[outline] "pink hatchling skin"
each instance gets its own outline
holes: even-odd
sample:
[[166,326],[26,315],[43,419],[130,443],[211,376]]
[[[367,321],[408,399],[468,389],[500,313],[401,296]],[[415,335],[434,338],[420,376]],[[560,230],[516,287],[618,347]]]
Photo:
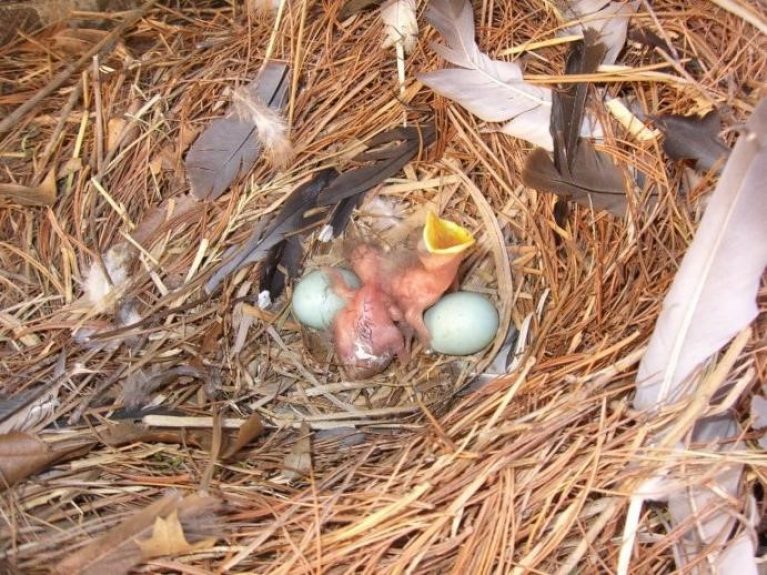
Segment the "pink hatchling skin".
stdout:
[[455,284],[457,274],[463,254],[431,254],[421,245],[414,251],[388,254],[373,244],[362,244],[353,250],[349,259],[353,270],[365,285],[374,284],[390,298],[389,314],[395,321],[403,320],[415,330],[424,345],[429,345],[431,337],[423,321],[423,314],[425,310],[435,304],[443,294]]
[[352,377],[359,378],[369,377],[383,371],[391,362],[395,356],[404,357],[404,337],[394,322],[390,314],[390,300],[374,283],[364,284],[358,291],[348,287],[341,275],[334,270],[328,270],[332,288],[335,293],[347,301],[346,307],[339,312],[334,319],[333,330],[335,349],[348,374]]

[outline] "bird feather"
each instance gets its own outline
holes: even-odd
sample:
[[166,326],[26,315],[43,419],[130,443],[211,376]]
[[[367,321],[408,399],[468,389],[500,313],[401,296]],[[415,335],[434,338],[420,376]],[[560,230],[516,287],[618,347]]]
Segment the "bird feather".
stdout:
[[418,32],[418,25],[416,17],[416,4],[415,0],[388,0],[380,7],[381,17],[385,27],[385,38],[382,47],[387,48],[395,45],[401,43],[405,54],[411,52],[415,46]]
[[551,90],[525,82],[519,65],[513,62],[494,60],[482,52],[475,41],[475,29],[471,4],[464,0],[435,0],[428,7],[426,17],[442,36],[447,45],[433,44],[433,49],[447,61],[459,67],[439,70],[419,74],[417,78],[437,93],[456,102],[483,120],[491,122],[506,122],[503,132],[551,151],[553,147],[551,136],[539,127],[548,125],[551,112]]
[[673,115],[660,115],[652,118],[664,135],[663,146],[664,152],[671,158],[675,160],[694,160],[696,169],[703,171],[710,170],[729,154],[729,150],[718,136],[722,126],[717,112],[711,112],[704,117]]
[[653,409],[679,398],[683,391],[683,383],[699,365],[719,350],[755,318],[758,312],[756,297],[762,274],[767,264],[767,170],[767,100],[762,100],[753,113],[730,156],[709,202],[694,239],[683,259],[663,306],[637,375],[637,390],[633,405],[638,409]]
[[562,36],[581,33],[590,28],[599,34],[599,39],[607,48],[601,63],[610,65],[615,63],[626,42],[629,19],[635,12],[638,4],[637,0],[627,1],[591,0],[578,0],[567,3],[564,11],[566,16],[579,21],[561,31]]
[[[191,194],[198,200],[214,200],[226,191],[239,175],[251,169],[260,155],[263,147],[259,134],[259,128],[252,118],[240,117],[233,108],[225,117],[214,120],[203,132],[191,146],[185,160],[185,165],[190,184]],[[279,109],[284,105],[289,84],[287,66],[281,63],[269,62],[257,79],[243,89],[253,101],[262,102],[267,105],[258,107],[262,115],[274,119],[264,108]],[[275,131],[273,122],[268,122],[267,132],[272,136],[279,135],[279,128]],[[283,142],[270,137],[270,141]]]

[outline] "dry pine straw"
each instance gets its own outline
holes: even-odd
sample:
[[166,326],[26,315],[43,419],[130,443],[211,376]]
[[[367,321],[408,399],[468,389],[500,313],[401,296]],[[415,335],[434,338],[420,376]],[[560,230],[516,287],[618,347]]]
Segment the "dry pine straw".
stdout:
[[[33,430],[55,421],[74,425],[62,435],[90,434],[89,425],[121,406],[120,384],[137,375],[192,365],[205,379],[178,378],[160,388],[157,403],[185,415],[239,417],[255,409],[283,426],[243,451],[239,462],[218,465],[207,487],[226,501],[223,535],[215,548],[185,558],[157,560],[138,572],[428,572],[432,573],[539,572],[603,573],[615,566],[627,486],[648,465],[664,460],[664,453],[638,447],[653,428],[628,408],[634,370],[676,268],[714,178],[706,177],[680,198],[683,168],[665,160],[655,142],[641,147],[615,130],[614,152],[642,169],[662,201],[648,214],[634,197],[628,222],[574,207],[565,229],[554,229],[552,198],[521,187],[519,176],[528,149],[505,136],[481,131],[474,117],[414,84],[414,72],[438,66],[424,35],[408,64],[408,88],[400,99],[393,53],[379,49],[382,28],[375,12],[340,23],[337,3],[291,2],[275,34],[272,20],[225,6],[152,7],[97,63],[79,70],[1,136],[4,179],[37,187],[52,170],[60,177],[57,201],[49,210],[9,205],[0,211],[0,365],[4,393],[19,393],[39,383],[58,383],[59,406]],[[344,389],[338,370],[306,352],[296,327],[284,313],[255,315],[253,308],[235,308],[235,299],[254,290],[252,271],[238,274],[219,295],[199,301],[199,286],[225,248],[246,238],[253,223],[276,207],[286,192],[320,166],[342,165],[368,137],[403,121],[436,120],[440,141],[380,192],[400,202],[411,215],[431,205],[477,232],[481,247],[465,266],[467,284],[493,295],[517,327],[530,320],[530,338],[514,373],[464,397],[454,394],[468,375],[466,365],[423,355],[376,378],[370,388]],[[163,200],[187,190],[180,158],[196,134],[228,104],[224,90],[254,76],[273,37],[273,57],[288,60],[296,73],[288,112],[297,154],[287,170],[275,174],[264,162],[220,199],[165,227],[137,269],[127,292],[148,319],[131,344],[103,350],[78,347],[70,333],[84,322],[102,320],[79,305],[80,279],[92,258],[108,249]],[[103,447],[8,491],[2,500],[4,555],[8,568],[36,574],[173,486],[186,492],[197,489],[210,464],[210,452],[194,446],[140,443],[117,448]],[[684,68],[652,49],[629,43],[623,62],[632,66],[663,64],[661,80],[647,81],[638,74],[608,85],[611,94],[634,95],[645,110],[683,112],[720,108],[726,126],[738,125],[764,92],[765,38],[738,17],[707,2],[658,1],[653,19],[642,6],[632,24],[662,33],[689,63]],[[1,49],[3,116],[44,88],[74,58],[54,27]],[[477,3],[480,45],[492,53],[553,36],[558,23],[550,4],[539,0]],[[356,441],[315,437],[311,478],[293,485],[275,479],[298,435],[284,425],[307,415],[318,429],[339,412],[368,432]],[[644,516],[632,568],[635,573],[670,571],[677,533],[668,533],[664,515],[650,508]],[[735,379],[749,366],[765,381],[765,321],[761,315],[730,376]],[[546,80],[562,68],[562,46],[523,55],[527,75]],[[753,454],[741,453],[746,469],[744,493],[766,483],[763,469]],[[507,244],[496,241],[467,178],[496,215]],[[232,351],[243,318],[253,320],[241,353]],[[691,457],[683,471],[694,476],[717,462]],[[510,278],[495,269],[500,252],[511,259]],[[323,246],[311,244],[315,261],[333,261]],[[370,218],[360,217],[355,228],[363,234]]]

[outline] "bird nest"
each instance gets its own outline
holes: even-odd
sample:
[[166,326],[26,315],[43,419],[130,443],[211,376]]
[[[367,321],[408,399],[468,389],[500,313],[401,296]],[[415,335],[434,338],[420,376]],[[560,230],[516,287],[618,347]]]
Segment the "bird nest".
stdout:
[[[602,101],[619,97],[653,130],[652,116],[720,114],[728,148],[764,93],[767,17],[763,5],[726,0],[640,3],[630,21],[628,40],[616,65],[580,75],[604,134],[596,144],[637,184],[622,201],[623,215],[526,186],[522,179],[533,145],[498,130],[420,83],[420,73],[446,67],[429,42],[439,40],[418,2],[418,38],[411,52],[381,45],[385,33],[378,8],[360,3],[287,1],[280,7],[201,1],[148,3],[114,13],[80,11],[20,33],[0,49],[1,156],[6,183],[0,185],[0,369],[4,402],[0,411],[0,467],[5,483],[0,570],[9,573],[267,573],[600,573],[616,569],[622,551],[632,573],[715,570],[722,555],[689,542],[697,517],[675,524],[664,506],[630,506],[641,480],[665,470],[689,489],[709,482],[724,465],[743,465],[736,496],[714,498],[739,519],[727,535],[762,534],[767,478],[749,408],[767,371],[763,313],[705,373],[740,390],[725,407],[742,429],[735,451],[707,451],[683,432],[684,458],[651,439],[687,416],[693,421],[710,407],[688,403],[655,414],[631,407],[637,371],[672,281],[719,175],[671,158],[657,132],[644,138],[607,113]],[[300,327],[289,312],[291,285],[270,305],[259,305],[259,262],[231,271],[213,291],[205,288],[228,254],[278,213],[290,193],[326,168],[353,172],[373,138],[392,129],[435,126],[434,143],[419,145],[406,165],[368,189],[339,239],[320,242],[318,226],[304,230],[302,270],[344,263],[344,242],[373,237],[394,246],[419,227],[429,209],[461,224],[478,238],[459,271],[460,287],[490,296],[499,311],[501,327],[493,344],[481,354],[457,358],[429,352],[416,343],[411,356],[370,379],[349,379],[337,363],[327,335]],[[251,81],[273,60],[290,69],[284,109],[292,148],[288,161],[260,158],[217,197],[192,197],[185,162],[189,148],[212,121],[225,115],[234,89]],[[565,89],[565,60],[574,39],[561,6],[542,0],[500,0],[474,6],[477,43],[491,57],[521,63],[526,80],[538,87]],[[130,261],[118,279],[113,273],[120,257]],[[93,287],[106,268],[112,284]]]

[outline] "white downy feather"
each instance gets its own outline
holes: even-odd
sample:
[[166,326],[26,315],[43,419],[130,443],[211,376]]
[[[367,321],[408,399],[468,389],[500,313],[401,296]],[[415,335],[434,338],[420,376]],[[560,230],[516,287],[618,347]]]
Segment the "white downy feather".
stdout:
[[85,276],[84,289],[87,300],[97,313],[102,312],[111,307],[116,301],[121,289],[128,281],[128,265],[132,257],[131,250],[127,244],[121,243],[109,249],[103,256],[103,263],[110,278],[105,277],[104,271],[97,260],[92,262]]
[[284,167],[292,156],[293,152],[288,133],[287,123],[279,113],[271,108],[246,87],[241,87],[233,92],[232,99],[235,113],[240,120],[250,121],[256,126],[258,138],[275,166]]
[[405,54],[410,53],[414,47],[416,43],[418,32],[418,25],[416,17],[416,0],[388,0],[380,7],[381,17],[385,27],[385,37],[382,47],[387,48],[394,46],[401,42]]
[[429,6],[426,16],[429,21],[441,34],[447,45],[433,44],[433,49],[446,60],[460,68],[443,69],[418,75],[419,80],[436,92],[456,102],[483,120],[490,122],[507,122],[502,129],[503,132],[541,147],[549,151],[554,150],[549,128],[551,109],[551,90],[528,83],[523,80],[521,68],[515,63],[493,60],[481,51],[475,41],[475,29],[471,4],[464,0],[434,0]]

